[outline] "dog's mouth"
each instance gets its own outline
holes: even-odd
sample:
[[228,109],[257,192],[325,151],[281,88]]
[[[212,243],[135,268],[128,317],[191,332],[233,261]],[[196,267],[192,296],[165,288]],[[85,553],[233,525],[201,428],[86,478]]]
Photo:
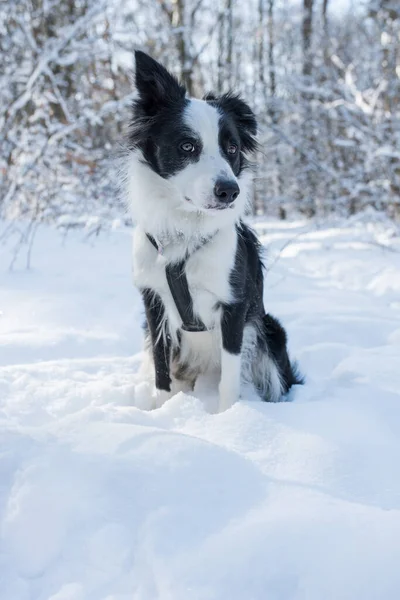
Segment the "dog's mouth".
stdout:
[[[201,207],[197,207],[196,206],[197,210],[204,211],[220,211],[232,208],[234,207],[234,202],[233,202],[229,204],[225,203],[211,203]],[[185,196],[185,200],[192,205],[195,206],[192,200],[189,198]]]
[[215,210],[220,211],[228,209],[233,208],[233,203],[229,204],[210,204],[205,206],[205,209],[208,210]]

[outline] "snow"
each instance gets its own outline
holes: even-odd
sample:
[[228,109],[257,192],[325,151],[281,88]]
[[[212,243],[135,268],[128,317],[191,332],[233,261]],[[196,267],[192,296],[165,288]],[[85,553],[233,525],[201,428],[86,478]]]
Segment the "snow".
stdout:
[[286,223],[257,221],[255,225],[269,252],[265,305],[288,327],[291,354],[297,358],[308,382],[294,391],[288,403],[262,404],[247,390],[242,401],[223,414],[215,414],[216,382],[202,381],[192,396],[178,394],[157,411],[144,411],[150,387],[139,372],[143,315],[138,293],[132,288],[130,276],[130,232],[121,229],[86,240],[81,232],[64,237],[49,229],[39,228],[31,257],[33,269],[26,271],[22,254],[11,272],[7,269],[13,254],[11,242],[0,248],[0,596],[2,600],[173,600],[397,600],[400,596],[400,296],[400,243],[389,235],[383,225],[351,222],[318,228],[305,222]]

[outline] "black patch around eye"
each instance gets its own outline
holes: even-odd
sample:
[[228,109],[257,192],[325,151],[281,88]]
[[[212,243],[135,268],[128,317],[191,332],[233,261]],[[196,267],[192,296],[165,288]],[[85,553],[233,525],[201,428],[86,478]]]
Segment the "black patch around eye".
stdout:
[[[208,94],[203,98],[221,113],[220,126],[220,144],[221,150],[227,158],[231,165],[235,175],[239,175],[243,169],[250,166],[249,155],[256,151],[258,146],[256,140],[257,126],[257,122],[254,114],[250,107],[237,95],[231,92],[229,92],[221,96],[217,96],[213,94]],[[223,133],[224,129],[230,131],[232,135],[232,141],[239,140],[238,149],[237,153],[232,155],[224,152]]]
[[194,146],[194,151],[186,152],[181,149],[181,136],[180,138],[181,132],[179,132],[176,137],[174,136],[167,140],[160,143],[158,154],[160,166],[160,174],[167,179],[181,171],[190,164],[198,162],[200,155],[200,153],[197,145]]
[[[167,180],[190,164],[198,161],[202,150],[201,142],[197,138],[196,134],[187,126],[184,120],[184,114],[188,99],[184,98],[166,107],[155,116],[149,117],[144,116],[138,112],[138,107],[135,108],[136,123],[134,119],[130,140],[131,149],[138,148],[142,150],[145,161],[151,169]],[[180,149],[180,145],[186,141],[192,141],[195,146],[195,152],[185,152]]]
[[[220,130],[219,133],[219,144],[222,155],[226,158],[236,176],[240,173],[242,167],[241,160],[241,148],[239,135],[233,121],[227,115],[221,115],[219,126]],[[232,153],[228,151],[230,147],[236,147],[236,151]]]
[[[179,118],[171,121],[162,131],[158,132],[156,140],[157,146],[158,173],[163,177],[167,179],[171,177],[184,169],[187,165],[198,162],[202,148],[200,140],[197,139],[193,131],[183,122],[183,118]],[[184,151],[182,147],[186,143],[193,145],[193,151]]]

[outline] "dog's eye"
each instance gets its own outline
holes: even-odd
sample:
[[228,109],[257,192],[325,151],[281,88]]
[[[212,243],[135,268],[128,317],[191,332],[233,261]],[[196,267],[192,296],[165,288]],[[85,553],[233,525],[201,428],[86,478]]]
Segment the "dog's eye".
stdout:
[[227,149],[228,154],[229,154],[233,155],[237,153],[238,147],[236,144],[230,144]]
[[181,150],[182,150],[187,153],[191,153],[194,152],[195,148],[195,146],[193,143],[189,142],[185,142],[181,144],[180,145]]

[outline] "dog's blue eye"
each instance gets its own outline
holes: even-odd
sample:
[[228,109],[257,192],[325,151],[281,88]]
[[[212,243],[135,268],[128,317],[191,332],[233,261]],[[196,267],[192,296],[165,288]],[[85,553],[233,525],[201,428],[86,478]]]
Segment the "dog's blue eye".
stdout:
[[185,142],[181,144],[180,147],[183,151],[189,153],[194,152],[195,148],[194,144],[190,142]]
[[238,147],[236,144],[230,144],[227,149],[227,152],[232,155],[237,153]]

